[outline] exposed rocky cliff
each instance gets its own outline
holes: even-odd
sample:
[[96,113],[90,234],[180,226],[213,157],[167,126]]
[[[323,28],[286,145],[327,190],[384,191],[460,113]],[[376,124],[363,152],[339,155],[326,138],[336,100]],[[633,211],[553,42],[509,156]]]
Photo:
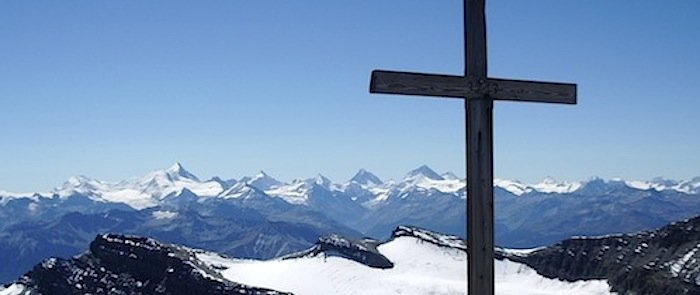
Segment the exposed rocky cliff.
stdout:
[[700,216],[692,219],[676,222],[656,230],[631,234],[594,237],[575,237],[525,255],[521,254],[502,253],[506,258],[529,265],[546,277],[559,278],[570,281],[586,279],[607,279],[613,290],[622,294],[656,294],[660,295],[689,294],[700,294]]
[[242,285],[223,278],[219,273],[197,259],[192,250],[182,247],[162,243],[146,238],[117,235],[100,235],[92,242],[89,251],[72,259],[62,259],[52,258],[44,261],[19,279],[11,288],[23,289],[24,294],[194,294],[288,294],[265,289]]

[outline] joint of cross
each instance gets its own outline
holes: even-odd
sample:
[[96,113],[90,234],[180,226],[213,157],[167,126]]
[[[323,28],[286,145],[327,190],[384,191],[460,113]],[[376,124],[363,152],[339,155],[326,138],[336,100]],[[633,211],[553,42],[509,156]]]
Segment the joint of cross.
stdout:
[[491,96],[495,96],[499,91],[499,84],[493,81],[490,81],[484,78],[478,78],[467,76],[467,87],[469,92],[473,93],[475,97]]

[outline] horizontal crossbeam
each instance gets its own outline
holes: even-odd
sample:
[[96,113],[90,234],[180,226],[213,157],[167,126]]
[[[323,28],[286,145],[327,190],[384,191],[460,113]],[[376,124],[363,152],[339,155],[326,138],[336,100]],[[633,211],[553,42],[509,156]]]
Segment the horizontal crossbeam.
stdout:
[[476,98],[488,95],[491,99],[552,103],[576,104],[576,84],[544,82],[489,78],[484,80],[461,76],[444,75],[374,70],[372,74],[370,86],[370,93],[395,94],[463,98]]

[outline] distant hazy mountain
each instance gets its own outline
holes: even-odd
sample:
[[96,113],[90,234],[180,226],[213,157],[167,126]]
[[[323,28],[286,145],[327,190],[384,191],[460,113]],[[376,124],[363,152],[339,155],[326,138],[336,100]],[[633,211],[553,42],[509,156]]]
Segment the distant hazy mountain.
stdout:
[[380,178],[368,171],[364,169],[360,169],[350,180],[350,182],[352,182],[356,183],[360,185],[369,186],[375,186],[383,184],[383,183]]
[[55,194],[62,197],[75,194],[79,194],[100,202],[124,203],[136,209],[142,209],[157,206],[162,198],[172,193],[180,191],[185,188],[202,197],[209,197],[219,195],[223,190],[222,183],[213,180],[204,182],[200,181],[196,176],[186,170],[177,162],[168,169],[151,172],[145,176],[115,183],[106,182],[95,180],[82,176],[72,177],[62,185],[54,190]]

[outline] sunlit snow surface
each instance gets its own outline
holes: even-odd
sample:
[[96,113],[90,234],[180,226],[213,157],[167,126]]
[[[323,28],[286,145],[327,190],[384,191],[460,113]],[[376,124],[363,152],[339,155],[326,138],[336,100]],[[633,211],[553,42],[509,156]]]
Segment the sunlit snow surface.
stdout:
[[525,184],[515,180],[494,179],[494,186],[499,187],[512,193],[518,196],[531,192],[552,193],[560,193],[562,194],[574,192],[583,186],[583,183],[579,182],[560,182],[550,177],[547,177],[542,182],[535,184]]
[[23,285],[19,284],[13,284],[8,287],[9,288],[3,288],[0,284],[0,295],[22,295],[29,294],[29,291]]
[[[411,237],[399,237],[390,242],[379,246],[378,250],[396,265],[390,269],[374,269],[348,259],[336,257],[306,257],[283,260],[260,261],[223,258],[216,254],[206,253],[196,255],[202,260],[221,270],[222,275],[230,280],[245,284],[301,294],[466,294],[466,252],[457,249],[442,247]],[[554,294],[612,294],[605,280],[580,281],[572,283],[542,277],[529,267],[521,264],[505,260],[495,263],[496,293],[502,295],[511,294],[518,295],[539,294],[543,295]]]
[[200,197],[218,196],[223,190],[222,185],[214,181],[201,181],[195,176],[185,170],[180,164],[176,163],[168,169],[151,172],[145,176],[115,183],[96,180],[81,176],[69,178],[63,185],[53,191],[60,196],[68,196],[78,193],[88,196],[97,201],[102,201],[118,203],[124,203],[138,210],[151,207],[157,206],[160,199],[170,194],[179,192],[186,188]]

